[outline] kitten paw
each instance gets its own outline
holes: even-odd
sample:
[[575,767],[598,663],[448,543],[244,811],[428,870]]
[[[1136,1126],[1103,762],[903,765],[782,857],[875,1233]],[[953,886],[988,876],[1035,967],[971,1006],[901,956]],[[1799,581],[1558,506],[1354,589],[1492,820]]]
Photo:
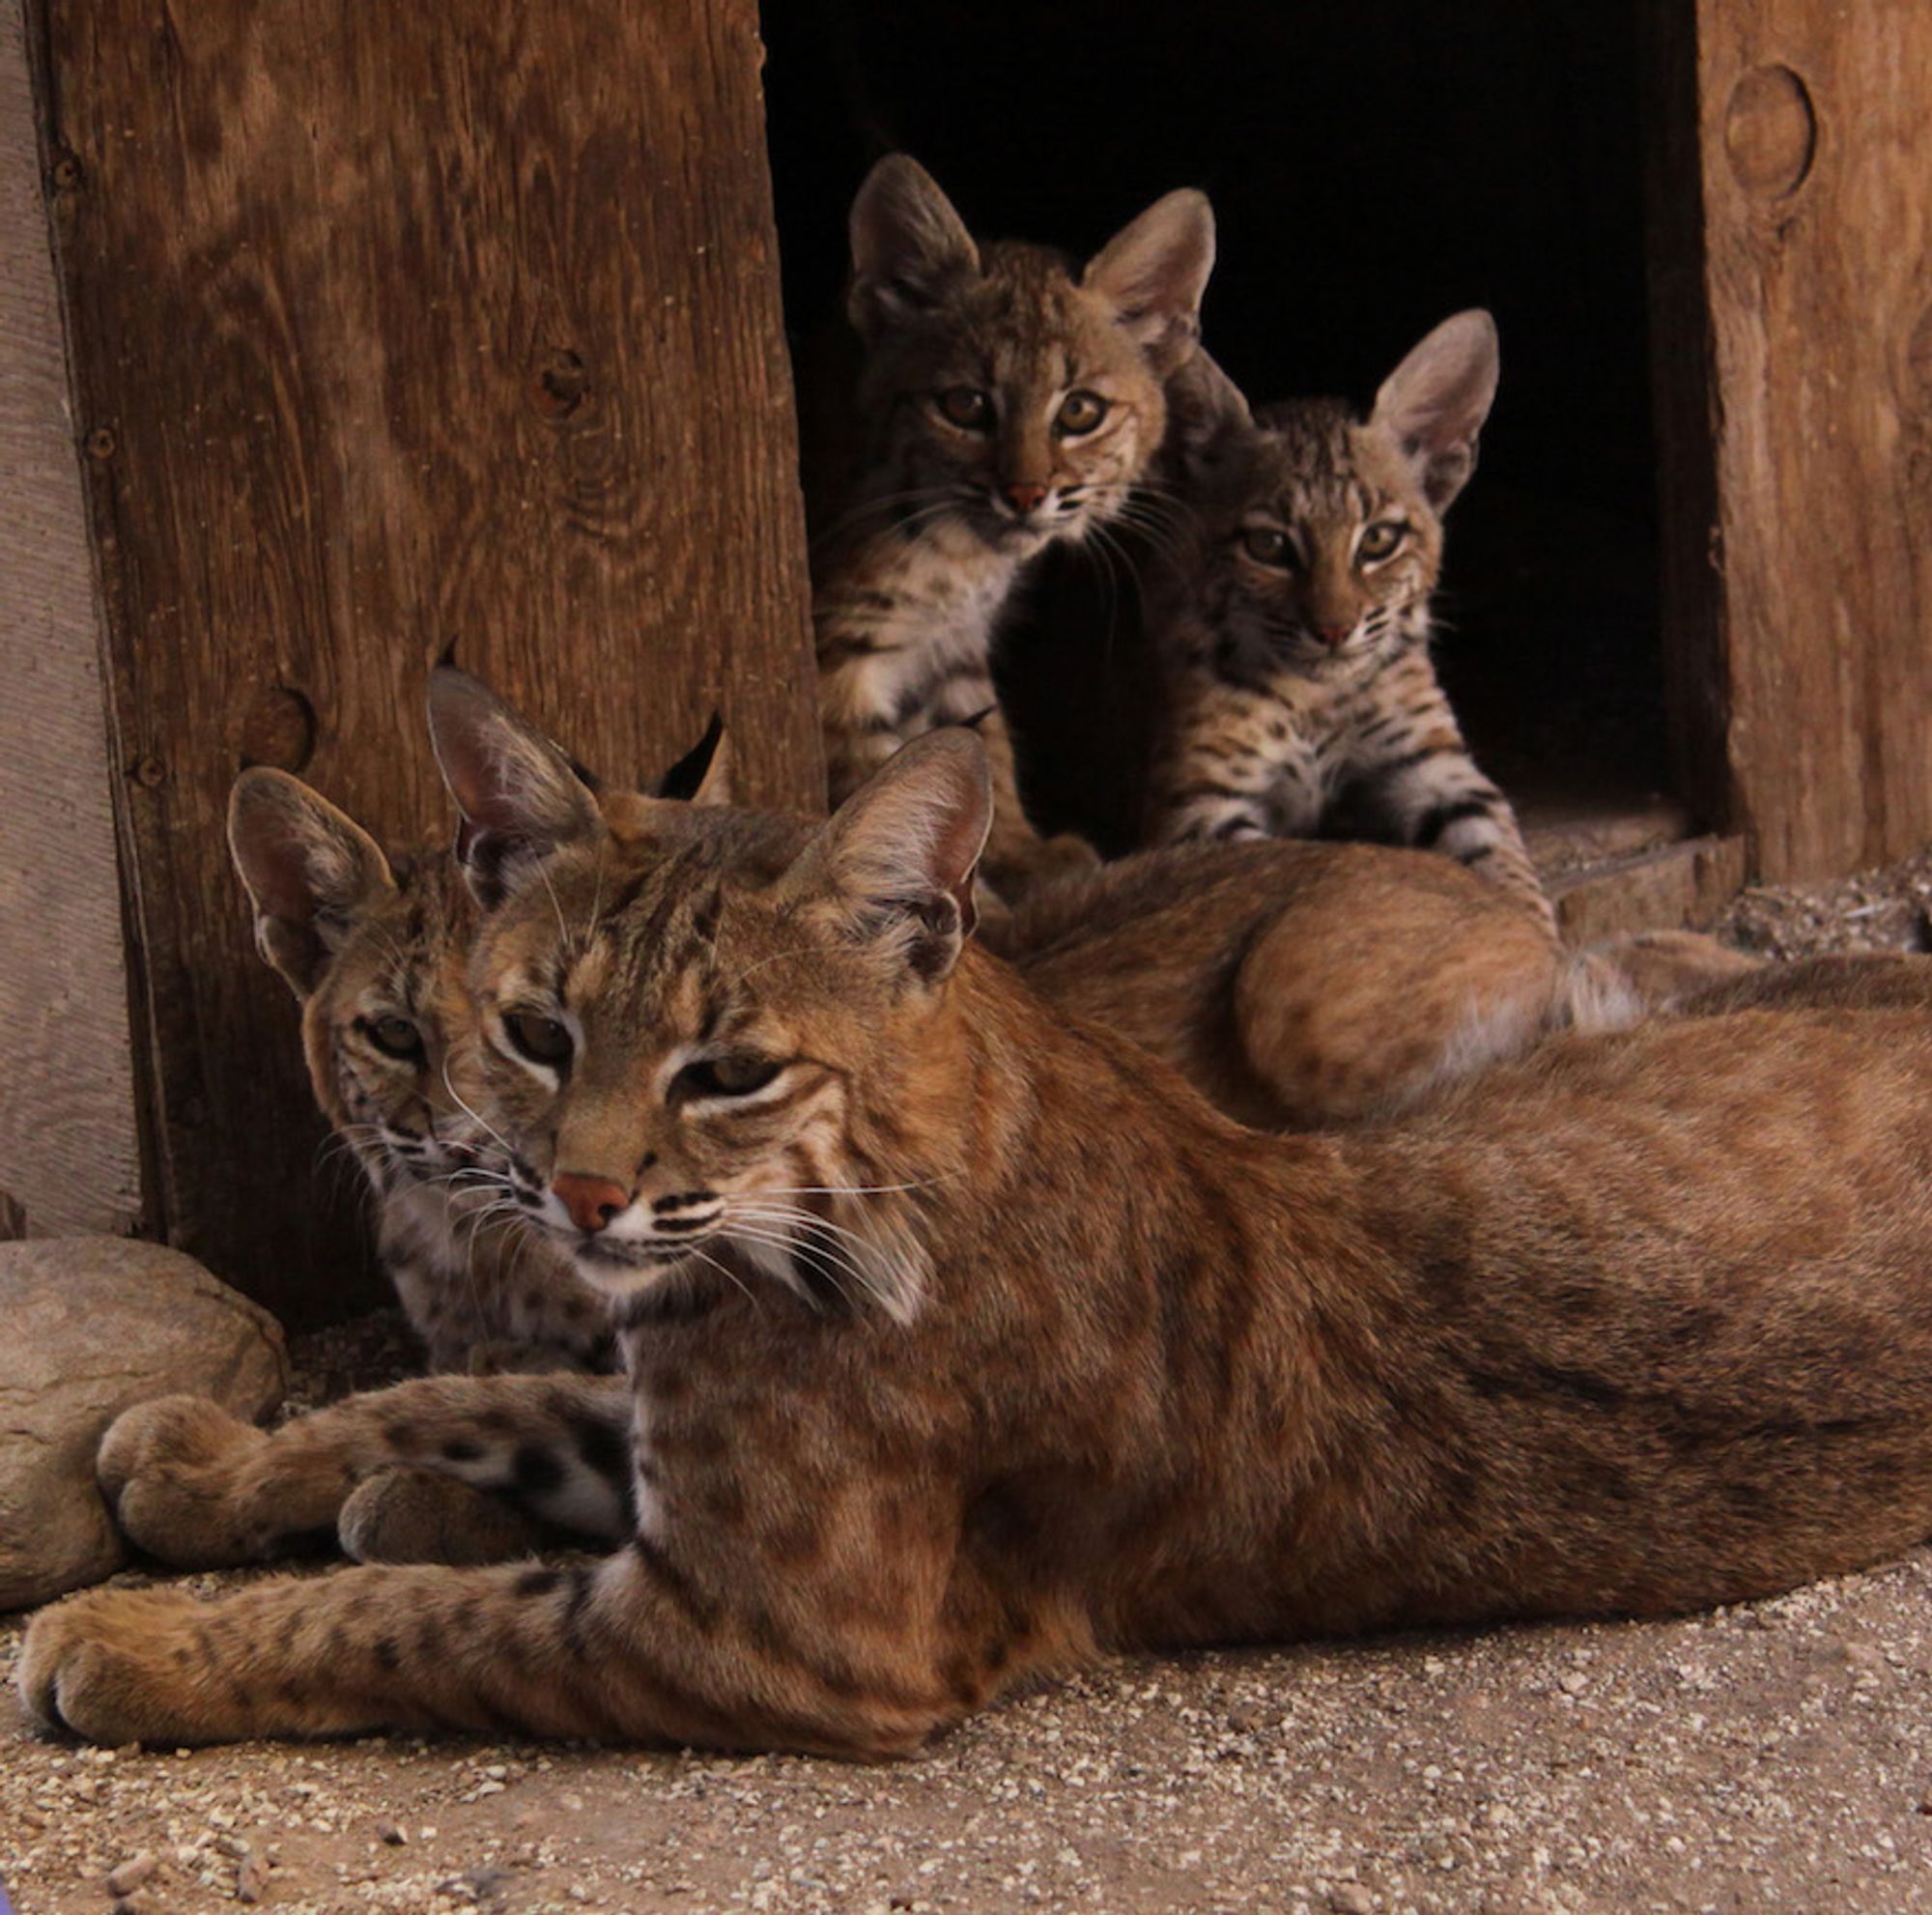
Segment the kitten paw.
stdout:
[[196,1682],[192,1666],[184,1668],[179,1651],[191,1646],[195,1614],[205,1607],[172,1590],[94,1590],[43,1611],[28,1625],[15,1681],[32,1720],[44,1729],[65,1729],[93,1742],[113,1746],[135,1742],[180,1742],[211,1739],[223,1733],[195,1699],[216,1685]]
[[475,1565],[517,1559],[544,1547],[548,1539],[538,1526],[500,1499],[453,1477],[434,1471],[398,1468],[382,1472],[360,1482],[343,1504],[339,1522],[339,1538],[346,1555],[361,1562]]
[[1001,898],[1010,904],[1061,880],[1092,871],[1101,862],[1098,854],[1087,841],[1073,834],[1063,833],[1015,848],[996,860],[989,858],[986,868],[988,880]]
[[123,1532],[142,1550],[174,1566],[191,1568],[224,1567],[258,1560],[272,1553],[277,1529],[249,1519],[240,1501],[242,1473],[268,1444],[269,1437],[204,1397],[179,1395],[155,1399],[125,1412],[107,1430],[96,1464],[99,1481]]

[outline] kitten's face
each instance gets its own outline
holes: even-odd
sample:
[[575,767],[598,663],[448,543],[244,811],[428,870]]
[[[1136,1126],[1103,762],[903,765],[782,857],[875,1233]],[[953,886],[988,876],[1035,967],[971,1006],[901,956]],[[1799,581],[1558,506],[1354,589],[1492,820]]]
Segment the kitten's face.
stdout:
[[443,857],[429,855],[399,871],[397,888],[341,925],[340,943],[303,1008],[304,1047],[317,1101],[381,1190],[449,1176],[474,1163],[479,1129],[457,1101],[445,1075],[452,1043],[467,1026],[469,1015],[463,978],[469,916],[463,888]]
[[1017,243],[978,246],[935,184],[910,160],[895,155],[873,169],[854,205],[851,315],[867,346],[858,405],[868,429],[867,482],[887,520],[908,537],[951,531],[1008,557],[1024,557],[1053,540],[1074,538],[1122,512],[1160,445],[1166,420],[1162,380],[1193,351],[1199,302],[1212,260],[1212,217],[1199,193],[1172,193],[1128,226],[1082,271],[1040,247]]
[[869,962],[783,875],[810,827],[683,806],[646,804],[619,839],[600,836],[551,856],[540,883],[514,890],[485,924],[470,965],[478,1026],[459,1069],[461,1088],[509,1148],[511,1191],[524,1215],[569,1252],[585,1280],[618,1299],[718,1270],[721,1255],[797,1286],[802,1272],[867,1287],[867,1260],[829,1219],[833,1194],[881,1181],[863,1144],[853,1086],[890,1080],[908,1009],[885,968]]
[[1267,409],[1259,415],[1244,460],[1236,463],[1229,488],[1204,528],[1202,593],[1220,630],[1281,661],[1314,671],[1388,656],[1418,632],[1441,565],[1442,527],[1412,464],[1384,427],[1356,421],[1338,403],[1315,402]]
[[1033,247],[1007,245],[988,249],[985,269],[933,311],[878,337],[862,377],[861,407],[874,425],[874,459],[892,494],[905,496],[902,524],[911,531],[948,523],[1005,555],[1027,556],[1055,539],[1071,539],[1119,515],[1160,443],[1166,419],[1161,384],[1100,302],[1074,283],[1059,261]]

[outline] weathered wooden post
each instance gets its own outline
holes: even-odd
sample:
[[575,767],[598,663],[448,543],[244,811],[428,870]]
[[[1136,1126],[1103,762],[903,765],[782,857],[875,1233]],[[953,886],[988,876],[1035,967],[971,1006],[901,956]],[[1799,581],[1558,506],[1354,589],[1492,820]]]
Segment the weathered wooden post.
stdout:
[[[101,937],[99,1001],[131,1008],[139,1111],[149,1224],[295,1320],[336,1313],[359,1284],[355,1231],[315,1172],[317,1141],[285,993],[255,957],[220,832],[227,785],[247,762],[297,770],[381,832],[412,837],[446,828],[418,714],[425,671],[445,646],[620,782],[670,761],[722,708],[752,800],[811,805],[820,795],[791,400],[780,315],[753,0],[553,0],[395,9],[258,0],[157,13],[124,0],[30,0],[26,33],[71,373],[71,411],[101,614],[102,690],[90,695],[84,646],[58,668],[89,709],[76,730],[108,741],[105,785],[120,837],[119,887],[97,858],[88,906],[123,921],[131,994],[122,996]],[[14,1194],[42,1227],[50,1172],[35,1158]]]

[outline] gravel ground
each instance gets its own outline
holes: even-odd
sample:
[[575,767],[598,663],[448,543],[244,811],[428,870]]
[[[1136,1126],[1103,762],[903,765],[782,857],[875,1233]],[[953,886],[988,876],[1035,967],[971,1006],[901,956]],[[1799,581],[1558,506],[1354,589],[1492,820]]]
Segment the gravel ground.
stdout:
[[[184,1915],[243,1903],[303,1915],[380,1911],[774,1911],[774,1915],[983,1915],[1005,1910],[1195,1911],[1208,1915],[1615,1915],[1637,1910],[1830,1915],[1932,1907],[1932,1552],[1775,1600],[1664,1623],[1541,1627],[1269,1652],[1137,1660],[988,1713],[917,1761],[892,1767],[393,1738],[174,1753],[80,1750],[0,1726],[0,1873],[20,1915]],[[1785,958],[1832,950],[1925,947],[1931,857],[1816,893],[1760,890],[1742,898],[1723,929],[1737,942]],[[377,1317],[298,1344],[299,1405],[394,1375],[405,1349],[393,1319]],[[0,1675],[11,1676],[21,1624],[0,1620]]]

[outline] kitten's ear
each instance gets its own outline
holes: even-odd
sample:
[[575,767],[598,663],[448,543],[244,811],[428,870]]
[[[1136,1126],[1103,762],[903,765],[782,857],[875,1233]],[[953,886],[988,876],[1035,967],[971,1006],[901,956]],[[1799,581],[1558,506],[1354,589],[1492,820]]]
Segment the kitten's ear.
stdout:
[[785,882],[810,896],[829,898],[845,930],[924,984],[936,984],[951,973],[975,924],[974,878],[992,820],[992,786],[984,750],[971,730],[955,727],[934,729],[911,741],[846,800],[798,861]]
[[958,214],[932,178],[907,155],[894,153],[879,160],[867,175],[853,203],[848,222],[854,277],[848,297],[848,314],[861,336],[867,339],[935,306],[953,286],[980,272],[980,252]]
[[1198,349],[1166,382],[1168,423],[1165,454],[1191,481],[1208,478],[1229,461],[1254,429],[1254,415],[1245,396],[1206,350]]
[[1199,308],[1215,258],[1215,226],[1207,195],[1193,189],[1179,189],[1164,196],[1115,236],[1085,268],[1081,285],[1102,297],[1115,307],[1116,321],[1140,348],[1156,373],[1164,377],[1183,363],[1199,338]]
[[429,726],[436,757],[461,815],[455,849],[472,893],[487,910],[498,903],[522,871],[567,843],[604,832],[589,777],[557,746],[513,711],[479,681],[454,667],[440,666],[431,675],[428,700]]
[[395,882],[384,855],[367,832],[300,781],[277,769],[259,767],[242,772],[231,790],[227,833],[234,862],[254,904],[256,939],[263,956],[302,1000],[311,994],[356,920],[394,895]]
[[728,806],[735,802],[730,741],[721,714],[714,712],[702,739],[668,770],[657,786],[656,797],[712,806]]
[[1470,309],[1442,322],[1413,349],[1378,389],[1371,423],[1388,431],[1416,468],[1429,502],[1438,513],[1446,509],[1475,470],[1479,434],[1493,402],[1499,374],[1498,337],[1493,318],[1484,309]]

